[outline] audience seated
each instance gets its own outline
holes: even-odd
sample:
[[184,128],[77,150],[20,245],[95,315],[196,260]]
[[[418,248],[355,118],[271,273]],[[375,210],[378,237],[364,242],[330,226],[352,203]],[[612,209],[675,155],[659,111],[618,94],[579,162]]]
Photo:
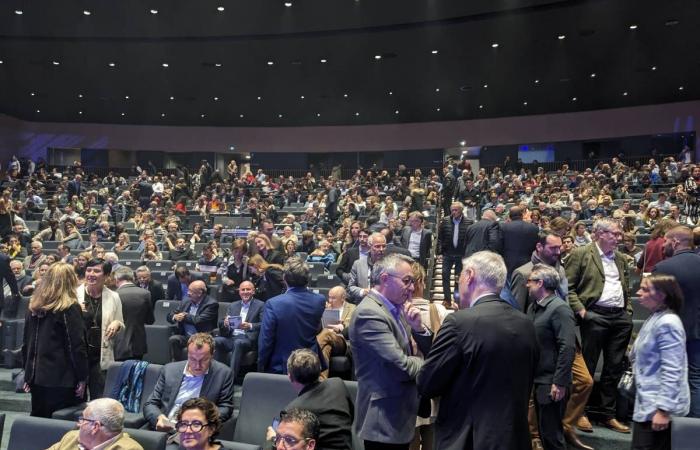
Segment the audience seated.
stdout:
[[204,282],[200,280],[196,280],[191,282],[188,288],[188,296],[184,298],[179,308],[172,313],[168,314],[167,321],[177,325],[177,332],[169,338],[171,353],[171,357],[172,361],[179,361],[184,359],[183,351],[191,336],[198,333],[208,333],[215,329],[217,325],[218,303],[207,294],[207,288]]

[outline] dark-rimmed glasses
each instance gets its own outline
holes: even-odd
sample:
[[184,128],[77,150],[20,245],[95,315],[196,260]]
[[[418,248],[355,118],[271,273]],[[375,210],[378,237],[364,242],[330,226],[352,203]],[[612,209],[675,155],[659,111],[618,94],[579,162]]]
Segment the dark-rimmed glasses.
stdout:
[[199,432],[204,428],[209,426],[209,424],[204,424],[201,422],[196,420],[191,422],[180,421],[175,424],[175,428],[178,432],[183,433],[187,432],[188,429],[195,433]]
[[387,272],[386,273],[390,276],[399,279],[404,285],[406,287],[416,283],[416,281],[413,277],[409,276],[401,277],[397,275]]
[[274,442],[276,446],[281,442],[283,442],[283,447],[286,449],[295,447],[299,442],[303,441],[308,442],[311,438],[305,438],[299,439],[291,435],[287,435],[277,434]]

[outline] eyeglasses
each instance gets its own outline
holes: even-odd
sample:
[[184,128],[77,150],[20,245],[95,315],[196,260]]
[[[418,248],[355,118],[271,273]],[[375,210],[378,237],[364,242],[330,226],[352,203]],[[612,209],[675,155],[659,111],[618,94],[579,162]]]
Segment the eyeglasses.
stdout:
[[402,282],[406,287],[417,282],[416,281],[413,277],[408,276],[404,277],[403,278],[397,275],[393,274],[387,272],[388,275],[392,277],[396,278],[402,281]]
[[79,416],[77,420],[77,421],[79,424],[86,423],[100,423],[100,421],[95,419],[90,419],[86,418],[83,416]]
[[529,278],[525,281],[530,282],[537,282],[541,281],[541,279],[535,278]]
[[286,450],[286,448],[292,448],[296,446],[299,442],[304,441],[309,441],[310,438],[299,439],[291,435],[287,435],[277,434],[274,442],[276,446],[281,442],[283,442],[283,446]]
[[204,428],[209,426],[209,424],[204,424],[199,421],[186,422],[184,421],[178,421],[175,426],[176,430],[181,433],[185,433],[189,428],[193,432],[200,432]]

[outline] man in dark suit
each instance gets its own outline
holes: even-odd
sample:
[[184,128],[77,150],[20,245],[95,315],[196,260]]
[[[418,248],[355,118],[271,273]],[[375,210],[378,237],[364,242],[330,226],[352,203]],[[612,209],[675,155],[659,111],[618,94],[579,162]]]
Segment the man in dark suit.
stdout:
[[459,202],[453,202],[450,208],[450,215],[443,218],[438,229],[438,237],[437,254],[442,257],[442,283],[444,295],[443,302],[451,307],[453,292],[451,280],[453,266],[458,278],[462,270],[462,259],[464,256],[467,242],[466,238],[467,230],[471,223],[463,215],[464,205]]
[[[435,447],[440,449],[511,450],[531,450],[527,417],[528,405],[538,358],[538,347],[533,323],[525,314],[513,308],[498,296],[506,280],[506,267],[500,255],[484,251],[466,258],[459,280],[460,311],[446,317],[430,352],[418,376],[418,389],[421,394],[430,398],[441,397],[436,429]],[[513,376],[513,367],[517,367],[517,376]]]
[[231,303],[228,308],[224,319],[219,321],[219,336],[215,338],[215,359],[222,362],[228,362],[231,368],[232,376],[235,382],[240,365],[241,359],[245,353],[256,347],[262,319],[262,314],[265,303],[260,300],[252,298],[256,288],[251,281],[242,281],[239,286],[238,290],[241,300]]
[[196,333],[189,338],[187,348],[187,360],[167,364],[162,368],[153,391],[145,403],[143,409],[143,414],[152,429],[159,431],[173,432],[177,413],[183,403],[190,398],[203,397],[213,402],[218,408],[222,422],[228,420],[233,412],[233,382],[230,369],[225,365],[213,359],[214,340],[208,333]]
[[115,337],[114,353],[116,361],[124,361],[130,359],[142,359],[143,355],[147,353],[147,345],[145,324],[153,324],[155,320],[149,291],[134,285],[134,273],[129,267],[121,266],[112,273],[117,286],[117,291],[122,304],[122,311],[125,325],[125,329]]
[[478,221],[474,223],[467,229],[466,237],[467,245],[466,243],[465,255],[470,256],[476,252],[485,250],[500,253],[502,242],[501,230],[495,212],[490,209],[486,209],[482,214],[482,218]]
[[629,299],[629,281],[627,265],[624,256],[617,248],[622,239],[622,232],[618,222],[607,217],[596,221],[593,226],[594,242],[574,249],[567,261],[566,272],[569,285],[568,300],[580,323],[582,354],[591,377],[594,375],[601,351],[603,355],[603,370],[599,382],[600,404],[604,424],[615,432],[630,433],[630,428],[615,419],[616,409],[617,385],[622,374],[624,356],[632,333],[632,308]]
[[204,282],[201,278],[191,274],[188,268],[184,266],[176,267],[174,274],[168,277],[167,284],[166,299],[171,300],[183,300],[187,295],[187,291],[188,287],[192,281],[200,280]]
[[680,316],[685,328],[687,344],[686,345],[689,369],[688,374],[691,402],[689,417],[700,417],[700,256],[692,250],[693,238],[693,232],[689,227],[679,226],[670,230],[665,234],[664,253],[668,259],[656,264],[653,272],[674,275],[684,295],[683,307]]
[[[5,308],[5,313],[11,315],[16,314],[19,304],[20,298],[20,294],[15,274],[13,272],[10,267],[10,259],[7,255],[0,253],[0,311]],[[2,288],[3,284],[2,279],[6,282],[9,288],[11,294],[11,298],[5,298],[5,294]]]
[[370,251],[369,238],[370,232],[363,228],[358,233],[358,244],[346,249],[341,256],[338,267],[336,270],[336,274],[341,278],[346,285],[350,282],[352,265],[361,257],[366,257]]
[[378,231],[386,238],[386,246],[385,253],[386,255],[396,253],[411,257],[411,255],[408,249],[400,245],[395,238],[393,230],[387,226],[382,226]]
[[151,295],[152,307],[154,306],[156,301],[166,299],[166,295],[162,283],[152,278],[150,270],[146,265],[136,268],[135,274],[138,286],[149,291]]
[[413,307],[405,311],[404,303],[412,298],[414,283],[411,266],[414,261],[409,257],[397,253],[385,257],[375,263],[372,270],[371,281],[372,288],[355,310],[350,325],[350,339],[355,362],[355,372],[358,382],[358,391],[356,404],[357,418],[355,422],[359,437],[364,440],[366,450],[379,449],[408,449],[414,433],[419,401],[415,380],[423,361],[414,354],[414,341],[425,355],[429,350],[433,334],[422,325],[419,310]]
[[529,261],[538,239],[539,229],[536,225],[524,221],[522,209],[517,206],[513,206],[509,211],[510,222],[500,223],[503,243],[502,245],[503,251],[503,256],[507,269],[507,275],[510,276],[515,269]]
[[82,193],[82,183],[81,185],[82,177],[80,174],[76,174],[74,180],[67,182],[67,196],[70,202],[73,196],[81,197]]
[[138,190],[139,205],[144,211],[149,207],[153,193],[154,193],[152,184],[149,182],[148,175],[146,171],[142,171],[139,177],[134,185]]
[[184,359],[183,351],[190,336],[200,332],[209,333],[217,327],[218,303],[212,298],[207,295],[207,289],[205,283],[200,280],[195,280],[189,286],[189,295],[181,303],[178,309],[167,316],[167,321],[173,324],[177,324],[178,330],[176,334],[170,336],[169,340],[171,351],[171,360],[176,361]]
[[286,373],[287,369],[286,365],[287,359],[293,350],[300,348],[308,348],[318,351],[316,336],[321,328],[321,319],[325,306],[325,297],[310,292],[307,288],[310,277],[309,269],[299,257],[291,257],[286,261],[283,278],[289,290],[266,301],[258,342],[258,368],[259,372],[278,373]]
[[400,239],[401,245],[409,251],[410,255],[416,260],[427,270],[430,257],[430,253],[432,244],[432,232],[424,228],[424,217],[422,213],[417,210],[409,214],[408,221],[409,226],[404,227]]
[[450,214],[450,206],[452,202],[454,193],[457,185],[457,181],[452,173],[453,168],[451,165],[443,168],[443,173],[441,195],[442,199],[441,204],[445,217]]
[[540,351],[540,356],[534,380],[533,396],[538,419],[538,427],[543,447],[547,449],[566,449],[563,427],[562,423],[572,382],[572,367],[576,348],[575,321],[573,311],[557,292],[560,286],[560,276],[557,268],[544,264],[535,264],[526,282],[530,297],[533,301],[528,308],[528,316],[533,320]]

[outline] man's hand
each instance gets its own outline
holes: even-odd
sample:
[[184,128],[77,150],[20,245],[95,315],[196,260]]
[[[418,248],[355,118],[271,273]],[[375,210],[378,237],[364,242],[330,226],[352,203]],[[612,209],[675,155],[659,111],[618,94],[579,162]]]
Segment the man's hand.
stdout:
[[181,312],[173,315],[173,320],[177,322],[183,321],[186,316],[186,314],[185,312]]
[[158,418],[156,425],[156,431],[161,431],[168,432],[174,430],[174,426],[173,425],[170,421],[165,415],[161,414]]
[[241,323],[239,328],[247,331],[252,329],[252,324],[248,322],[241,322]]
[[224,282],[225,285],[230,286],[234,285],[235,284],[233,280],[227,278]]
[[409,324],[414,331],[420,333],[424,332],[424,328],[421,320],[421,316],[420,311],[417,307],[413,307],[408,301],[404,306],[406,319]]
[[580,310],[579,309],[578,313],[582,320],[583,319],[584,319],[586,315],[586,311],[587,312],[585,308],[584,308]]
[[652,430],[657,431],[661,431],[667,429],[670,421],[670,417],[668,413],[663,411],[658,410],[655,414],[652,419]]
[[565,396],[566,394],[566,389],[565,387],[556,385],[557,384],[551,384],[550,396],[554,402],[558,402],[562,400]]
[[276,433],[274,429],[270,426],[267,427],[266,437],[266,441],[273,441],[276,437]]
[[330,324],[326,327],[337,333],[342,333],[342,332],[344,328],[343,324]]

